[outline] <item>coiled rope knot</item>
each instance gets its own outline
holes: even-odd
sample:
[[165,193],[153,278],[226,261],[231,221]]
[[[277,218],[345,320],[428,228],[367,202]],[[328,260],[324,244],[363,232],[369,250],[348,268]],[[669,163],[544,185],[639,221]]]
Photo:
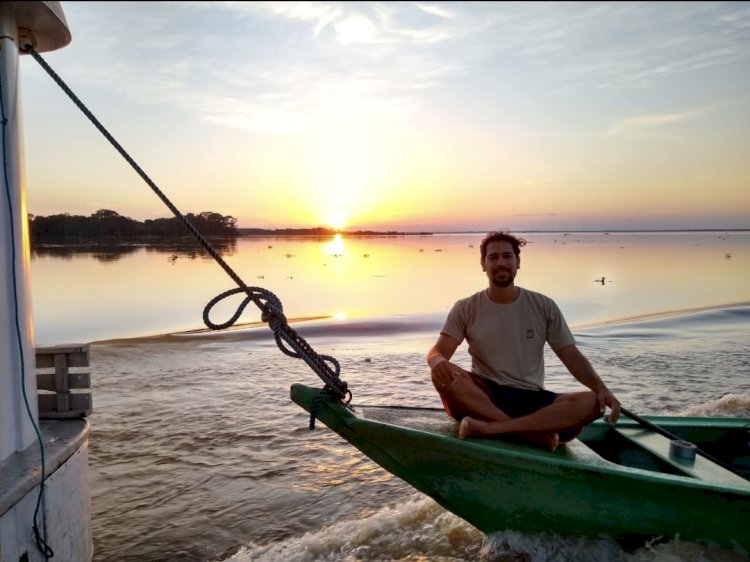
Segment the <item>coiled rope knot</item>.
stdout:
[[262,309],[261,320],[267,323],[271,329],[275,333],[279,332],[283,326],[287,324],[287,319],[280,308],[276,308],[266,303],[265,307]]
[[[207,327],[213,330],[219,330],[227,328],[235,324],[247,305],[252,301],[261,311],[261,320],[267,323],[273,332],[277,345],[282,352],[288,356],[304,360],[316,373],[324,381],[326,392],[342,401],[348,396],[347,404],[351,399],[351,393],[348,389],[347,383],[339,378],[340,370],[340,363],[332,356],[317,354],[301,336],[288,325],[287,319],[283,312],[283,305],[274,293],[264,288],[244,286],[228,290],[218,295],[208,302],[203,311],[203,320]],[[240,292],[246,295],[231,318],[225,322],[218,324],[210,320],[211,309],[222,300]]]

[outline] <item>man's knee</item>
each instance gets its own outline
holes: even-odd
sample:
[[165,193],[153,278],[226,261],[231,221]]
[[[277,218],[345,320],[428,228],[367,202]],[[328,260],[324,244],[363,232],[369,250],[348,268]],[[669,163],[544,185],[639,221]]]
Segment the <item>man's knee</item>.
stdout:
[[601,413],[599,407],[597,394],[592,391],[583,391],[585,392],[564,393],[560,398],[569,402],[571,408],[583,415],[591,416],[592,419],[598,417]]
[[581,399],[581,411],[586,415],[587,421],[586,423],[593,421],[602,415],[598,399],[598,395],[592,391],[581,393],[583,395]]
[[458,369],[454,373],[453,379],[447,384],[437,380],[434,374],[431,375],[431,380],[439,395],[443,404],[444,409],[449,416],[459,421],[466,415],[470,415],[474,413],[472,390],[471,385],[476,386],[470,374],[471,373]]

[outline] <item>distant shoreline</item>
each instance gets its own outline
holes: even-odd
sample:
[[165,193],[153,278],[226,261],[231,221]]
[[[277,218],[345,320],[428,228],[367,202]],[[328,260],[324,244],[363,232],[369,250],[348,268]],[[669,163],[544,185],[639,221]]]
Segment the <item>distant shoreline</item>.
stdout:
[[[64,213],[47,216],[28,214],[29,237],[32,245],[54,245],[69,246],[89,242],[112,244],[171,242],[200,237],[229,240],[244,237],[291,237],[295,236],[316,237],[376,237],[425,236],[459,234],[484,234],[493,229],[468,228],[460,229],[442,228],[424,229],[417,225],[402,226],[401,229],[377,230],[352,226],[348,228],[336,228],[332,226],[263,228],[259,227],[239,227],[237,218],[210,211],[186,214],[180,221],[178,217],[149,219],[139,221],[122,215],[111,209],[101,209],[87,216]],[[735,232],[748,232],[750,228],[606,228],[559,229],[517,228],[510,232],[529,234],[568,234],[670,233],[691,232],[698,233]],[[497,231],[506,227],[494,227]]]
[[435,233],[424,231],[420,232],[388,231],[360,230],[351,231],[331,229],[321,227],[315,228],[286,228],[272,229],[250,228],[237,228],[237,232],[240,237],[286,236],[334,236],[339,234],[343,236],[390,236],[431,235]]
[[[750,228],[732,228],[728,229],[720,228],[698,228],[688,229],[683,229],[572,229],[550,230],[528,229],[508,229],[513,233],[536,234],[563,234],[567,233],[571,234],[576,233],[602,234],[617,233],[671,233],[692,232],[696,233],[711,232],[750,232]],[[480,234],[488,232],[488,230],[462,230],[458,231],[432,231],[428,234]]]
[[[203,234],[207,240],[235,240],[243,238],[260,238],[301,237],[330,238],[335,236],[350,237],[409,237],[449,235],[485,235],[488,230],[413,231],[415,232],[391,230],[386,231],[368,230],[333,230],[335,229],[319,228],[286,228],[272,229],[250,228],[237,228],[235,233],[229,235]],[[159,235],[151,234],[140,234],[113,236],[91,236],[87,235],[32,237],[31,246],[35,248],[54,247],[73,247],[82,245],[111,246],[134,244],[141,245],[182,242],[196,238],[186,231],[182,233],[172,233]],[[567,230],[510,230],[516,234],[530,235],[535,234],[554,234],[563,236],[577,234],[596,234],[600,235],[619,234],[711,233],[733,233],[750,232],[750,228],[746,229],[707,229],[649,229]]]
[[[339,234],[345,236],[426,236],[448,234],[485,234],[489,230],[455,230],[411,231],[392,231],[358,230],[353,231],[318,228],[294,228],[272,229],[248,228],[238,228],[239,237],[264,236],[304,236],[313,235],[331,236]],[[750,232],[750,228],[695,228],[693,229],[596,229],[592,230],[580,229],[556,230],[524,229],[514,229],[510,232],[529,234],[569,234],[580,233],[597,234],[640,233],[674,233],[689,232],[698,233],[721,232]]]

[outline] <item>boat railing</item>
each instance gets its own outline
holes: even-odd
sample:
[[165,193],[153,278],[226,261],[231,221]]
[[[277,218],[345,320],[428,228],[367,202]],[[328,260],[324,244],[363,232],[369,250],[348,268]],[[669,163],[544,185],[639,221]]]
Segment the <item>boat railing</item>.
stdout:
[[92,406],[89,348],[89,344],[70,344],[36,348],[36,376],[37,380],[39,419],[59,419],[82,418],[91,414]]

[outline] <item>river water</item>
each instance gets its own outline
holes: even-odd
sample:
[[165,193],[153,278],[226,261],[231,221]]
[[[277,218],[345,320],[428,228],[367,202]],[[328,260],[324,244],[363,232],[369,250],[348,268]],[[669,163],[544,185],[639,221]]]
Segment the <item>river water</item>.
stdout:
[[[320,423],[310,432],[307,414],[288,399],[291,383],[320,384],[318,377],[301,361],[281,354],[267,326],[254,327],[258,314],[247,312],[242,328],[216,332],[200,331],[200,308],[215,294],[231,287],[211,261],[179,249],[139,249],[105,258],[88,248],[66,256],[37,252],[32,265],[37,340],[45,344],[90,342],[94,409],[90,445],[93,534],[96,561],[340,561],[745,560],[743,553],[683,542],[677,536],[627,552],[606,537],[593,541],[547,534],[526,534],[511,530],[487,537],[373,463]],[[516,283],[555,297],[571,325],[580,347],[627,408],[639,414],[700,415],[750,417],[750,233],[608,234],[530,234]],[[477,254],[480,235],[443,235],[435,237],[311,240],[241,240],[226,259],[245,275],[277,292],[294,327],[317,351],[337,357],[356,403],[440,406],[423,359],[453,301],[486,285]],[[551,354],[547,358],[547,387],[555,391],[580,388]],[[69,301],[50,295],[52,275],[68,277]],[[455,359],[469,366],[464,347]],[[219,309],[215,321],[232,314]]]

